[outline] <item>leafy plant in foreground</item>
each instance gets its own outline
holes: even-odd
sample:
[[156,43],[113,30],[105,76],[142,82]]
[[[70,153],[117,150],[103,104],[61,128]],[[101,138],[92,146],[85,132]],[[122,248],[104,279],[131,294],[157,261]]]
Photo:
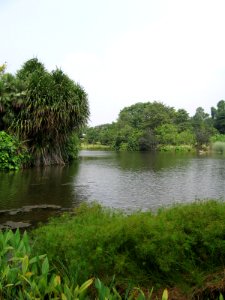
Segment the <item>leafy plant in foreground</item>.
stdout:
[[14,234],[11,230],[3,232],[0,232],[0,299],[43,299],[47,296],[46,300],[51,298],[67,300],[78,299],[85,299],[85,295],[87,288],[92,284],[93,279],[88,280],[80,286],[71,284],[67,278],[63,279],[55,273],[53,268],[49,266],[49,261],[46,255],[31,256],[31,250],[27,233],[25,231],[23,235],[21,235],[18,229]]

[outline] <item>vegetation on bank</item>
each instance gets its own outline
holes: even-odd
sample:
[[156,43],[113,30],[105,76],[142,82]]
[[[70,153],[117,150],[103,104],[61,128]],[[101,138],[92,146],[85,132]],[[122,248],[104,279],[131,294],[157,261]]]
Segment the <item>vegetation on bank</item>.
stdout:
[[224,153],[225,129],[225,100],[218,101],[217,108],[211,107],[211,115],[207,114],[201,106],[197,108],[194,116],[190,117],[186,110],[182,109],[176,110],[172,107],[167,106],[160,102],[153,102],[137,103],[121,110],[117,121],[112,123],[89,128],[85,128],[89,115],[89,106],[86,92],[81,86],[73,81],[59,69],[48,72],[42,63],[35,58],[25,62],[15,75],[6,73],[6,65],[0,66],[0,131],[9,135],[21,145],[23,145],[23,149],[15,150],[22,156],[25,150],[29,155],[26,160],[21,159],[13,165],[15,159],[13,150],[8,165],[4,154],[0,148],[1,159],[0,164],[0,169],[16,169],[22,165],[36,165],[34,166],[57,164],[64,164],[77,157],[81,135],[82,147],[86,149],[113,149],[117,151],[145,151],[149,150],[172,151],[191,151],[195,149],[207,149],[211,143],[215,143],[211,149]]
[[127,215],[121,212],[104,208],[97,204],[83,205],[76,209],[73,214],[66,214],[58,218],[51,220],[49,224],[34,230],[32,234],[34,243],[32,250],[34,254],[47,253],[50,264],[60,272],[75,280],[75,284],[81,284],[89,278],[99,278],[108,286],[115,275],[115,286],[119,291],[125,290],[130,286],[138,286],[144,289],[151,287],[155,290],[162,288],[176,289],[182,294],[191,295],[198,293],[212,293],[216,298],[218,294],[218,287],[224,293],[223,275],[225,256],[225,203],[217,201],[198,201],[191,204],[176,205],[169,208],[160,209],[156,214],[149,212],[137,212]]
[[41,226],[28,234],[24,233],[8,231],[0,231],[0,298],[5,299],[32,299],[36,298],[57,299],[167,299],[167,290],[173,299],[220,299],[225,294],[224,277],[225,245],[225,203],[217,201],[198,201],[191,204],[176,205],[169,208],[160,209],[155,215],[149,211],[143,212],[137,212],[127,215],[121,212],[104,208],[97,204],[83,205],[76,209],[73,214],[66,214],[58,218],[52,219],[49,224]]
[[0,170],[17,170],[23,165],[27,165],[30,161],[30,157],[28,153],[27,148],[23,146],[23,144],[15,137],[9,135],[5,132],[4,131],[0,131]]
[[81,142],[80,149],[85,150],[111,150],[112,148],[110,146],[106,145],[101,145],[100,143],[94,144],[82,143]]
[[27,149],[32,159],[30,162],[34,165],[64,164],[76,155],[79,143],[75,136],[86,123],[89,116],[89,107],[86,92],[81,86],[73,81],[59,69],[49,72],[45,68],[43,64],[35,58],[25,62],[21,69],[14,75],[5,72],[6,65],[0,68],[0,131],[3,131],[18,139]]
[[[18,230],[14,233],[11,231],[0,232],[0,299],[19,299],[23,300],[28,299],[52,299],[73,300],[92,299],[93,296],[96,299],[122,299],[121,297],[114,287],[106,287],[97,277],[96,279],[92,278],[86,281],[79,287],[72,278],[72,273],[68,276],[65,271],[62,277],[58,274],[63,272],[56,269],[54,265],[50,265],[47,254],[32,256],[31,244],[28,236],[26,232],[22,234]],[[136,288],[127,290],[127,295],[126,299],[130,300],[135,299],[151,299],[151,295],[146,297],[140,289]],[[165,290],[162,296],[162,299],[167,300],[167,290]]]
[[199,107],[196,110],[194,116],[190,117],[188,113],[183,109],[176,110],[159,102],[155,102],[137,103],[121,110],[118,117],[117,121],[110,124],[101,125],[94,127],[86,128],[84,140],[85,143],[106,145],[118,151],[133,151],[158,150],[172,150],[177,149],[176,151],[187,149],[200,149],[208,147],[213,142],[222,136],[225,141],[224,135],[225,131],[225,100],[220,100],[217,105],[217,108],[211,108],[211,116],[205,112],[203,108]]

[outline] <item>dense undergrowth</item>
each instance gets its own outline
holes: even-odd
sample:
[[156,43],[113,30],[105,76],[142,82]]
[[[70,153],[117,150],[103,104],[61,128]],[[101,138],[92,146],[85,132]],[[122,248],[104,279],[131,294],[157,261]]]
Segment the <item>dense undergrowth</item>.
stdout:
[[[14,234],[9,231],[0,234],[0,257],[1,261],[0,282],[0,298],[10,299],[9,294],[15,299],[33,299],[32,297],[62,299],[123,299],[161,299],[164,288],[168,289],[172,299],[220,299],[225,291],[224,269],[225,255],[225,203],[218,201],[198,201],[191,204],[177,205],[169,208],[161,209],[155,214],[148,212],[137,212],[127,215],[121,212],[104,208],[97,204],[83,205],[78,208],[71,214],[65,214],[58,218],[54,218],[46,225],[41,226],[29,233],[30,243],[26,233],[22,237],[18,231]],[[164,299],[166,299],[168,290],[164,290]]]
[[[51,262],[49,263],[47,254],[33,256],[31,245],[27,233],[21,234],[18,229],[14,234],[11,230],[0,232],[0,299],[19,299],[23,300],[44,299],[80,300],[85,299],[108,300],[125,299],[129,300],[136,299],[143,300],[152,299],[152,290],[143,292],[139,287],[128,287],[122,297],[116,289],[113,280],[108,287],[99,278],[91,278],[87,280],[79,286],[74,279],[72,274],[67,274],[66,269],[60,270]],[[164,300],[168,300],[168,292],[165,288],[160,298]]]
[[126,287],[130,284],[147,288],[153,286],[157,289],[161,287],[177,287],[185,293],[192,293],[194,289],[202,289],[208,275],[224,269],[225,257],[225,203],[214,201],[198,202],[191,204],[174,206],[168,209],[160,209],[156,215],[149,212],[137,212],[130,215],[126,215],[120,212],[103,208],[97,204],[91,205],[83,205],[74,211],[74,215],[65,215],[53,220],[47,225],[39,228],[32,233],[35,241],[34,246],[35,253],[48,253],[49,260],[59,269],[65,270],[76,279],[76,283],[80,284],[88,278],[99,277],[108,285],[115,274],[116,284],[122,287]]

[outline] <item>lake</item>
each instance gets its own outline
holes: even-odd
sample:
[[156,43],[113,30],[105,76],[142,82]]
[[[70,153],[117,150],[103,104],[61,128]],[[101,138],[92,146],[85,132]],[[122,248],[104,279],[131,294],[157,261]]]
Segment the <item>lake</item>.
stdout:
[[10,222],[20,227],[21,222],[34,225],[41,221],[46,221],[48,217],[70,209],[85,201],[89,202],[96,201],[108,207],[118,208],[128,212],[135,210],[157,209],[174,203],[189,202],[199,199],[205,199],[212,198],[225,200],[225,157],[221,155],[204,155],[176,153],[141,152],[125,152],[117,153],[109,151],[80,151],[79,160],[68,166],[60,166],[29,169],[11,173],[0,172],[0,224],[6,224],[3,226],[10,226]]

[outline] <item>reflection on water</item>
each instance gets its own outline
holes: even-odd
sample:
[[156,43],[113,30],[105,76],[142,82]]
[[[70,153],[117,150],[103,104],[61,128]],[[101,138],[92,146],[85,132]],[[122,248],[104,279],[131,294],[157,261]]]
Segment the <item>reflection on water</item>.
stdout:
[[[185,202],[205,198],[220,198],[225,200],[225,159],[221,156],[198,156],[191,154],[147,153],[116,153],[108,151],[81,151],[79,160],[71,165],[62,167],[51,167],[40,169],[31,169],[13,173],[0,172],[0,211],[19,208],[31,205],[57,205],[64,209],[73,207],[84,201],[99,201],[104,205],[127,210],[142,209],[153,209],[176,202]],[[55,213],[50,210],[38,209],[25,214],[17,214],[13,220],[20,221],[44,220],[50,215]],[[0,223],[5,219],[0,213]]]

